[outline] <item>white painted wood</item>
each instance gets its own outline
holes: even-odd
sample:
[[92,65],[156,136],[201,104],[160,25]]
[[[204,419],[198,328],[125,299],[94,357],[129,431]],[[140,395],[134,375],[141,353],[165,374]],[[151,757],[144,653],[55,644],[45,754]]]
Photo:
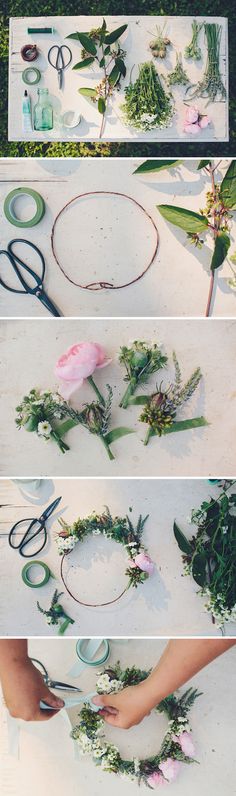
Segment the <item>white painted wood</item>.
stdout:
[[[101,74],[95,71],[77,72],[70,67],[66,70],[63,90],[59,92],[56,71],[47,63],[47,52],[52,45],[66,43],[65,37],[76,30],[87,31],[102,24],[102,18],[89,16],[11,18],[10,27],[9,96],[9,140],[68,141],[98,140],[101,120],[96,107],[78,93],[79,86],[95,87],[100,80]],[[194,137],[183,132],[183,119],[185,115],[185,87],[174,88],[175,111],[171,127],[147,132],[137,131],[125,126],[122,121],[121,107],[124,96],[125,85],[129,85],[131,70],[135,64],[133,78],[137,77],[138,65],[152,58],[148,44],[155,34],[157,24],[162,25],[166,22],[166,30],[173,43],[167,58],[156,62],[159,74],[166,76],[176,65],[176,50],[182,52],[191,39],[191,23],[194,17],[107,16],[106,20],[110,31],[127,22],[129,26],[123,38],[123,43],[127,53],[126,61],[127,74],[120,91],[116,94],[111,102],[104,134],[104,140],[137,141],[192,141]],[[20,48],[29,41],[39,44],[40,56],[34,64],[42,71],[42,79],[38,85],[49,89],[54,109],[54,129],[48,133],[35,132],[22,133],[22,99],[24,87],[21,76],[23,69],[27,64],[21,60]],[[209,114],[212,124],[194,138],[196,144],[206,141],[228,140],[228,102],[207,105],[207,100],[199,98],[195,101],[200,112]],[[220,66],[228,94],[228,47],[227,18],[207,17],[207,22],[221,23],[222,27]],[[202,77],[205,68],[207,53],[202,29],[199,40],[204,54],[202,60],[197,62],[183,61],[193,85]],[[78,127],[69,131],[62,127],[60,120],[65,111],[73,111],[82,115],[82,121]],[[53,26],[56,30],[55,34],[28,36],[27,31],[28,26]],[[73,54],[73,66],[80,60],[80,45],[71,39],[69,43]],[[34,106],[36,101],[38,86],[28,88]],[[204,16],[196,18],[204,23]]]
[[[173,535],[173,522],[175,518],[189,537],[195,530],[187,524],[192,508],[198,508],[202,501],[210,496],[217,497],[219,489],[203,480],[95,480],[57,479],[44,481],[35,498],[30,498],[20,487],[8,480],[0,480],[0,635],[40,635],[51,636],[56,634],[55,628],[49,627],[36,607],[37,598],[47,609],[54,588],[64,588],[60,580],[60,559],[54,539],[59,528],[58,521],[59,514],[71,524],[79,516],[85,517],[94,510],[101,511],[107,503],[113,515],[124,516],[132,508],[131,518],[134,522],[140,513],[149,515],[143,535],[143,541],[156,565],[155,573],[143,586],[129,592],[115,605],[97,609],[81,607],[64,592],[62,604],[75,621],[75,625],[68,627],[67,635],[118,635],[221,635],[204,609],[204,600],[198,594],[199,589],[190,577],[183,577],[183,566],[181,556]],[[120,593],[127,583],[125,573],[127,559],[123,548],[116,544],[92,536],[74,550],[64,568],[68,584],[75,596],[89,602],[100,602],[111,599]],[[8,533],[13,524],[24,517],[38,516],[54,498],[61,495],[63,500],[48,525],[49,537],[47,547],[37,558],[46,562],[58,579],[37,590],[29,589],[23,583],[21,573],[24,562],[17,551],[13,551],[8,545]],[[235,624],[227,623],[226,628],[227,635],[235,634]]]
[[[234,776],[235,726],[235,709],[234,705],[235,687],[235,649],[232,649],[196,675],[189,683],[204,693],[196,702],[191,711],[191,723],[196,751],[196,757],[200,764],[183,766],[178,779],[172,786],[175,796],[196,796],[201,792],[205,795],[207,781],[207,795],[212,796],[232,796]],[[73,758],[73,746],[69,738],[68,726],[61,713],[50,721],[35,723],[21,723],[20,760],[16,761],[5,754],[5,761],[12,765],[12,783],[17,770],[17,786],[14,791],[9,784],[2,791],[3,796],[31,796],[32,792],[37,796],[50,789],[51,796],[60,796],[65,792],[72,796],[77,796],[78,792],[91,796],[108,795],[112,789],[113,796],[119,796],[121,789],[125,796],[131,796],[133,784],[95,767],[88,757],[80,757],[78,761]],[[161,741],[166,728],[164,717],[151,714],[137,727],[124,731],[106,727],[106,737],[116,743],[125,756],[135,757],[155,752]],[[68,677],[68,671],[75,660],[75,640],[63,640],[33,639],[29,646],[30,654],[43,660],[52,676],[62,680]],[[111,665],[119,659],[124,667],[134,665],[147,669],[156,664],[165,646],[163,639],[137,640],[112,642]],[[92,690],[96,681],[96,673],[88,668],[77,682],[85,692]],[[71,716],[72,722],[76,723],[78,711],[74,711]],[[140,796],[147,794],[147,788],[141,785]],[[5,716],[4,709],[0,721],[2,726]]]
[[[210,180],[196,168],[199,159],[187,160],[175,170],[147,175],[134,175],[135,169],[142,163],[142,159],[19,159],[0,160],[0,194],[1,248],[5,248],[13,237],[24,237],[40,247],[46,261],[45,290],[64,316],[197,316],[204,315],[209,287],[212,242],[209,235],[202,250],[186,244],[186,236],[184,232],[166,223],[156,208],[158,204],[173,203],[195,211],[205,206],[206,192],[210,186]],[[139,282],[125,289],[95,291],[83,290],[69,282],[59,268],[52,253],[50,240],[53,221],[66,202],[87,191],[101,190],[124,192],[141,204],[152,217],[158,228],[160,239],[157,255],[151,268]],[[117,285],[127,282],[142,272],[154,249],[155,239],[151,223],[133,203],[126,199],[94,196],[77,202],[61,216],[56,229],[55,246],[62,268],[77,282],[84,284],[105,278]],[[4,199],[13,188],[27,186],[36,190],[43,196],[46,206],[45,215],[40,224],[32,228],[18,229],[8,222],[3,211]],[[0,316],[20,316],[49,317],[47,311],[36,298],[7,292],[0,287]],[[227,280],[232,273],[227,260],[215,276],[216,286],[213,308],[213,316],[236,316],[236,292],[229,288]],[[23,196],[16,201],[15,211],[22,221],[33,216],[34,202]],[[0,257],[0,273],[11,286],[18,287],[5,260]],[[216,180],[220,181],[229,165],[229,159],[222,159],[216,173]],[[235,220],[232,219],[232,243],[229,256],[236,250]],[[21,254],[28,255],[27,262],[38,269],[38,261],[23,249]]]
[[[68,320],[45,320],[44,324],[35,319],[29,323],[23,320],[1,321],[1,379],[2,387],[0,435],[1,455],[0,473],[4,476],[34,477],[47,476],[169,476],[235,477],[235,371],[236,325],[231,319],[205,322],[198,320]],[[53,371],[58,358],[70,345],[83,340],[94,340],[102,344],[113,360],[109,367],[96,373],[97,382],[103,390],[108,380],[114,390],[114,408],[112,414],[112,427],[126,425],[136,430],[136,434],[124,437],[113,444],[114,461],[110,462],[102,445],[85,428],[77,427],[69,432],[67,440],[72,449],[63,456],[55,445],[40,440],[35,434],[17,430],[14,421],[16,404],[35,385],[43,389],[57,387]],[[135,339],[161,341],[165,350],[170,358],[174,346],[181,364],[184,378],[187,379],[197,366],[201,366],[203,377],[200,387],[181,413],[184,418],[205,415],[210,426],[153,439],[147,447],[142,445],[147,426],[138,422],[139,407],[131,407],[126,411],[118,408],[119,398],[125,387],[123,381],[124,371],[118,363],[118,347]],[[156,378],[155,373],[148,386],[148,392],[155,390],[157,381],[166,384],[174,377],[171,365]],[[94,392],[86,384],[73,398],[73,405],[79,408],[86,400],[91,401]]]

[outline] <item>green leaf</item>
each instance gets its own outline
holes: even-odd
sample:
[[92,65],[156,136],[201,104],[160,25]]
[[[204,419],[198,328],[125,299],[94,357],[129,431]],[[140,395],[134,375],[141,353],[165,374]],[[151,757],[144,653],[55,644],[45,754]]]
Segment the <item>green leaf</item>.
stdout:
[[[76,37],[79,41],[86,52],[91,53],[91,55],[96,56],[97,52],[97,48],[94,42],[87,34],[78,32]],[[75,34],[73,37],[75,38]],[[71,38],[71,35],[70,37],[67,38]]]
[[224,206],[230,209],[236,209],[236,160],[232,160],[230,165],[221,184],[220,193],[220,197],[224,204]]
[[79,89],[79,93],[83,96],[91,98],[97,98],[97,93],[96,89],[90,88],[86,88],[84,87]]
[[173,423],[173,424],[170,428],[166,428],[163,434],[167,434],[200,427],[207,426],[209,425],[208,421],[202,416],[199,417],[181,421],[177,421]]
[[106,110],[106,103],[103,97],[99,97],[98,102],[98,109],[99,113],[104,114]]
[[102,68],[105,64],[105,59],[103,56],[99,63],[99,67]]
[[133,173],[135,174],[140,173],[157,172],[166,169],[171,168],[176,165],[181,163],[181,160],[173,160],[167,159],[169,160],[147,160],[142,163]]
[[146,405],[149,399],[149,396],[145,395],[141,395],[133,397],[131,396],[128,402],[128,405]]
[[80,70],[84,68],[89,67],[93,62],[94,64],[94,58],[92,57],[88,57],[79,62],[71,68],[74,70]]
[[213,534],[214,534],[217,529],[219,521],[219,517],[220,511],[219,504],[213,500],[212,499],[210,503],[208,506],[206,513],[206,520],[204,523],[205,531],[210,538]]
[[126,68],[124,60],[122,58],[118,57],[117,59],[116,57],[115,63],[118,67],[121,75],[124,77],[125,77],[126,73]]
[[215,244],[211,264],[211,271],[215,272],[214,271],[221,266],[227,256],[228,250],[230,246],[230,237],[226,232],[220,231],[217,236],[215,240]]
[[109,445],[116,440],[126,435],[134,433],[134,430],[127,427],[118,427],[108,432],[105,436],[104,434],[104,438],[108,444]]
[[160,205],[156,207],[160,210],[159,211],[166,221],[170,222],[183,230],[188,233],[198,233],[203,231],[207,229],[208,225],[208,218],[192,211],[190,211],[184,208],[178,207],[171,205]]
[[69,430],[79,425],[79,421],[72,420],[71,418],[66,420],[65,421],[57,426],[56,431],[58,435],[62,438]]
[[198,585],[202,587],[206,585],[207,576],[206,569],[207,559],[204,553],[195,553],[192,563],[192,575],[195,581]]
[[201,170],[202,169],[207,167],[205,166],[211,165],[211,160],[200,160],[200,161],[197,167],[197,170]]
[[111,86],[115,86],[118,81],[120,77],[120,71],[119,67],[115,64],[109,75],[109,83]]
[[65,37],[66,39],[70,39],[80,41],[79,34],[80,36],[80,34],[76,32],[71,34],[70,34]]
[[39,420],[37,416],[34,416],[32,415],[23,426],[26,431],[31,432],[36,431],[38,426]]
[[192,555],[193,551],[190,543],[178,526],[175,521],[174,523],[173,528],[175,538],[181,551],[188,555]]
[[109,34],[106,35],[104,40],[106,44],[112,44],[118,40],[122,35],[127,28],[128,27],[126,23]]
[[104,51],[104,55],[106,55],[110,53],[110,47],[109,45],[105,47]]

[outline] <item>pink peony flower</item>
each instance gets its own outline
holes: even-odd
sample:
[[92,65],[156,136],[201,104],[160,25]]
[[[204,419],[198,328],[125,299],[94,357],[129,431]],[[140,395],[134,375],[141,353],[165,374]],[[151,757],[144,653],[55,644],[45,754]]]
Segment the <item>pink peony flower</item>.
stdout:
[[194,757],[195,753],[195,750],[191,735],[187,732],[185,731],[178,735],[173,735],[173,740],[180,745],[183,752],[186,756],[190,757]]
[[154,789],[161,785],[165,784],[165,782],[164,778],[161,773],[156,771],[147,778],[147,782],[150,787]]
[[60,393],[66,401],[76,390],[82,386],[84,380],[93,374],[96,368],[102,368],[109,364],[111,360],[107,358],[104,350],[98,343],[81,342],[70,347],[57,361],[55,369],[55,374],[62,382],[59,389]]
[[181,766],[180,762],[171,758],[167,758],[166,760],[159,764],[159,767],[163,774],[165,778],[168,782],[171,782],[175,780],[179,772],[180,766]]
[[206,115],[202,116],[198,109],[194,106],[195,107],[187,107],[185,112],[185,116],[183,128],[183,131],[189,134],[193,135],[197,135],[203,129],[207,127],[210,123],[210,118]]
[[134,565],[138,567],[149,575],[152,575],[154,571],[154,563],[151,559],[149,555],[143,552],[141,552],[135,556],[134,561]]

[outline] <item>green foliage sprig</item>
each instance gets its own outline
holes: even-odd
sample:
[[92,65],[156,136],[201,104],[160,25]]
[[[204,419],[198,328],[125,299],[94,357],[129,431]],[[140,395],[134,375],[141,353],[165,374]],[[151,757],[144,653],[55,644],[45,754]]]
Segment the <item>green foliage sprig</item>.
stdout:
[[147,62],[139,65],[139,73],[138,77],[134,83],[131,82],[125,89],[125,101],[121,106],[121,110],[123,114],[123,120],[125,124],[139,130],[147,131],[152,129],[168,127],[171,123],[173,111],[171,96],[167,93],[163,87],[159,76],[152,62]]
[[[222,32],[222,28],[220,25],[213,23],[204,23],[204,28],[208,51],[206,69],[203,77],[189,96],[191,99],[198,97],[208,98],[208,104],[216,101],[219,94],[219,101],[225,101],[226,97],[226,90],[222,80],[220,68],[220,45]],[[186,92],[190,92],[188,88]]]
[[[162,771],[162,765],[165,772],[165,761],[178,761],[186,764],[190,764],[196,761],[193,756],[187,755],[182,751],[180,739],[184,733],[189,733],[190,729],[188,722],[189,712],[196,699],[202,694],[195,689],[190,688],[180,696],[173,694],[161,701],[155,708],[157,712],[165,714],[168,720],[168,727],[159,751],[149,758],[128,760],[122,758],[117,747],[107,742],[104,736],[104,721],[99,713],[94,713],[89,705],[85,705],[80,712],[79,723],[73,728],[71,736],[78,743],[80,754],[89,754],[97,765],[101,765],[102,769],[108,772],[113,772],[139,784],[144,784],[148,787],[152,787],[150,779],[153,775],[159,776],[159,784],[165,784],[169,780]],[[134,666],[123,670],[118,662],[111,668],[107,668],[100,675],[96,684],[96,689],[99,694],[117,692],[128,686],[134,686],[144,681],[150,675],[149,671],[141,670]]]
[[227,494],[228,489],[236,482],[227,482],[223,490],[217,499],[204,500],[199,509],[192,511],[191,520],[197,527],[196,533],[189,539],[185,536],[183,532],[175,522],[173,528],[175,537],[182,554],[186,574],[190,574],[200,587],[200,594],[207,598],[206,610],[210,612],[217,627],[223,630],[225,622],[236,620],[236,493]]
[[46,621],[48,625],[59,626],[58,635],[63,635],[69,625],[74,623],[74,620],[66,614],[62,606],[59,602],[59,598],[62,596],[63,592],[59,593],[58,590],[55,590],[52,599],[50,607],[48,610],[43,609],[37,600],[37,607],[40,613],[41,613],[46,617]]
[[167,81],[168,86],[172,87],[176,85],[187,85],[191,82],[190,81],[186,72],[184,68],[183,69],[182,57],[181,53],[176,53],[176,65],[173,71],[168,74]]
[[102,121],[100,131],[100,138],[102,137],[105,125],[105,117],[110,97],[113,95],[115,88],[119,90],[121,79],[125,77],[126,73],[125,59],[126,53],[122,48],[120,42],[121,37],[127,29],[127,24],[123,25],[111,32],[108,31],[105,18],[100,28],[93,29],[88,33],[77,32],[70,34],[67,38],[79,41],[82,46],[81,56],[81,60],[74,65],[73,69],[79,71],[89,68],[95,64],[102,70],[103,77],[99,83],[95,88],[89,88],[83,87],[79,89],[79,93],[97,104],[98,110],[102,117]]
[[123,408],[127,408],[138,386],[146,384],[152,374],[165,366],[167,362],[167,358],[162,352],[158,344],[150,344],[138,340],[133,342],[129,347],[125,346],[120,347],[119,362],[125,366],[126,372],[124,379],[125,382],[128,382],[128,386],[121,400],[120,405]]
[[202,53],[201,49],[198,44],[198,38],[201,30],[203,26],[203,23],[197,23],[196,20],[193,20],[192,25],[192,38],[190,42],[186,47],[184,52],[185,58],[189,59],[198,60],[202,59]]

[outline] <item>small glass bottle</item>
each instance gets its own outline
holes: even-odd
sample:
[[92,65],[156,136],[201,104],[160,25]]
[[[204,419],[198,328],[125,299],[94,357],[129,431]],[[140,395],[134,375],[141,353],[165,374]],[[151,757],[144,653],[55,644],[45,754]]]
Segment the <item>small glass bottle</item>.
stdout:
[[53,129],[53,110],[52,105],[49,98],[49,92],[47,88],[39,88],[37,94],[38,92],[38,100],[34,108],[34,129],[40,131],[45,131]]

